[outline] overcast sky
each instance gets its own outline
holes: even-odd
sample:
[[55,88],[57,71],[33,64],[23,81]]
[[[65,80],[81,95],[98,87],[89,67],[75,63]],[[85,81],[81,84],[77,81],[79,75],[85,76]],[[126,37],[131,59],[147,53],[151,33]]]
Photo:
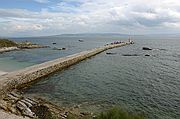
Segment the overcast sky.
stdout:
[[180,0],[0,0],[0,36],[31,36],[50,35],[54,34],[75,33],[114,33],[137,34],[172,33],[180,33]]

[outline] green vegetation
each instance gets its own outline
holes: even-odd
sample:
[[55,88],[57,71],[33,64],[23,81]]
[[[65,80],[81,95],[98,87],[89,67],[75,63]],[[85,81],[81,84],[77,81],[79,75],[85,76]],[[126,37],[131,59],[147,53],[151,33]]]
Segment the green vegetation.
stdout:
[[94,119],[145,119],[143,115],[131,114],[127,112],[122,110],[123,109],[117,108],[113,108],[108,111],[106,112],[103,112]]
[[6,39],[0,39],[0,48],[3,47],[14,47],[18,45],[14,42],[10,40]]
[[105,112],[103,112],[99,114],[92,117],[92,115],[83,116],[79,116],[71,114],[68,114],[68,115],[67,119],[144,119],[146,118],[142,115],[138,114],[127,113],[129,112],[123,110],[120,108],[115,107]]

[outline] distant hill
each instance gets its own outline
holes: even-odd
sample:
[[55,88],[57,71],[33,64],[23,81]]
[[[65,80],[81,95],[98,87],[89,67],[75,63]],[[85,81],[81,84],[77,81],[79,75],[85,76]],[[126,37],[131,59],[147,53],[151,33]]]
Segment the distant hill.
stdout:
[[53,35],[56,36],[129,36],[129,34],[125,34],[111,33],[82,33],[78,34],[67,34]]
[[113,33],[78,33],[76,34],[60,34],[54,35],[38,36],[33,36],[29,37],[31,36],[25,37],[6,37],[7,39],[9,38],[13,39],[24,38],[34,38],[34,37],[36,38],[41,37],[39,38],[50,37],[88,37],[95,36],[99,37],[104,36],[111,36],[109,37],[113,36],[122,37],[137,36],[145,36],[160,37],[164,37],[168,36],[172,37],[170,36],[175,37],[173,36],[178,37],[180,37],[180,33],[168,34],[162,34],[164,33],[160,34],[129,34]]

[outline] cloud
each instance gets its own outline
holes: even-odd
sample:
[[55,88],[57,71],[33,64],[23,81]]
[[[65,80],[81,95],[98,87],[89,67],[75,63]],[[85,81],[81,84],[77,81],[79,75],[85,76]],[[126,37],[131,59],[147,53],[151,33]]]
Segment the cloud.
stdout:
[[42,3],[48,3],[50,1],[48,0],[34,0],[35,2]]
[[[0,34],[9,35],[9,33],[5,31],[11,26],[11,34],[20,34],[25,32],[29,34],[39,33],[41,35],[50,33],[54,34],[67,33],[96,32],[109,32],[128,33],[130,32],[136,34],[147,33],[151,33],[175,31],[180,32],[180,4],[178,0],[162,0],[164,1],[156,0],[151,0],[151,2],[148,0],[110,0],[112,1],[106,0],[62,0],[62,1],[44,8],[40,11],[32,11],[24,9],[0,9],[0,24],[4,30]],[[48,2],[47,0],[42,2]]]
[[78,4],[72,4],[71,2],[71,4],[67,2],[62,2],[58,3],[58,4],[54,6],[50,6],[49,8],[53,11],[59,12],[70,13],[75,13],[80,12],[80,10],[76,5]]

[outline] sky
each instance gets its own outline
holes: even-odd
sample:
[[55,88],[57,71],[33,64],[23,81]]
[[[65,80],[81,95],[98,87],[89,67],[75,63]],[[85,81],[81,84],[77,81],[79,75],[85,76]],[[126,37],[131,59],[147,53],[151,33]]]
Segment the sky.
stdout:
[[65,34],[88,33],[110,33],[133,34],[161,34],[180,33],[180,4],[179,0],[0,0],[0,36],[9,36],[13,37],[24,36],[39,36],[48,35]]

